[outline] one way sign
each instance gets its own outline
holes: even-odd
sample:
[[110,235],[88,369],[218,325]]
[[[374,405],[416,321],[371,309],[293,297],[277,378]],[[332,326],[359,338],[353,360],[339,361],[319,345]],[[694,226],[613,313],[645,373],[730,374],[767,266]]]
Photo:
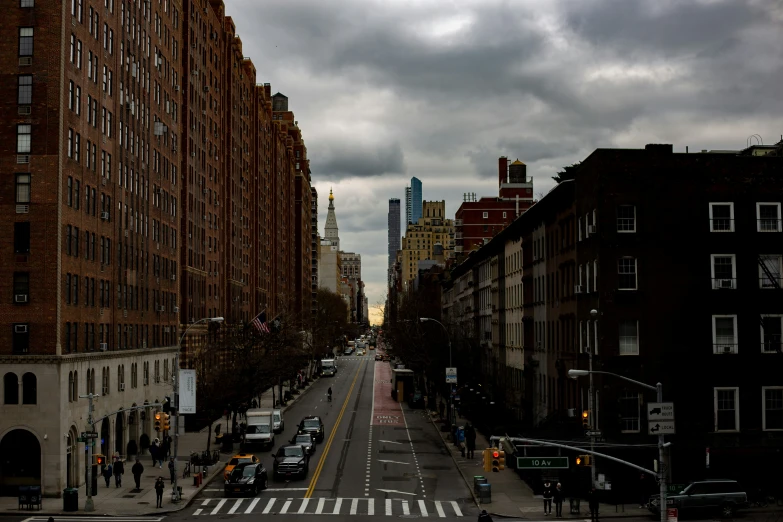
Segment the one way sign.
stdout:
[[675,434],[675,421],[648,421],[648,433],[651,435],[666,435]]

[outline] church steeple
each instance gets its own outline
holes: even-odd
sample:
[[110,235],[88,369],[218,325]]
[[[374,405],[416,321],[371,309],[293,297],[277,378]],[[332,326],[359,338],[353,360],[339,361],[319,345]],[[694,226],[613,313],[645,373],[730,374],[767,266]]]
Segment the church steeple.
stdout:
[[328,212],[325,227],[325,239],[332,241],[339,251],[339,232],[335,213],[334,200],[334,196],[332,191],[330,188]]

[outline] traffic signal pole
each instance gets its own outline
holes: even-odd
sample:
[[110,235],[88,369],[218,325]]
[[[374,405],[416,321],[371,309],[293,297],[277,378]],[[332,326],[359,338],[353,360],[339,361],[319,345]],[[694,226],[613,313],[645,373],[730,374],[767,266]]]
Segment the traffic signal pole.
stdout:
[[[93,447],[95,439],[89,439],[87,445],[86,486],[87,490],[84,511],[87,512],[92,512],[95,510],[92,495],[92,483]],[[94,428],[93,418],[94,404],[94,399],[100,396],[92,393],[80,396],[80,398],[88,398],[88,417],[87,421],[88,427],[88,431],[92,432]]]

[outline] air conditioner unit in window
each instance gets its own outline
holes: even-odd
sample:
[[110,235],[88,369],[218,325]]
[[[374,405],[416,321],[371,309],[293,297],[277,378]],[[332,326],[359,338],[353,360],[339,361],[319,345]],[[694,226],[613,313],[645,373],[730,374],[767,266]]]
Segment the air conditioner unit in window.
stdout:
[[124,391],[125,389],[125,383],[120,383],[119,387],[120,391]]
[[18,214],[22,214],[29,213],[29,205],[16,205],[16,213]]
[[161,305],[158,305],[157,307],[157,311],[160,312],[161,312],[165,311],[165,307]]
[[108,344],[106,343],[100,343],[99,346],[100,350],[103,351],[107,351],[108,349]]
[[176,281],[176,274],[171,274],[171,277],[170,277],[172,281]]
[[32,65],[32,57],[20,57],[19,60],[19,65],[22,66],[28,66]]
[[28,333],[28,325],[24,324],[16,324],[18,325],[14,325],[14,333],[20,334],[27,333]]
[[101,184],[102,186],[106,186],[107,182],[107,179],[106,178],[102,178],[101,180]]
[[173,313],[179,313],[179,307],[175,306],[174,308],[173,306]]
[[105,212],[105,210],[103,213],[102,211],[100,216],[102,220],[107,221],[109,220],[109,212]]
[[588,225],[587,230],[588,234],[593,234],[597,233],[597,226],[595,225]]
[[17,164],[29,164],[30,162],[30,155],[17,155]]
[[21,115],[30,115],[31,113],[31,107],[28,105],[18,106],[18,114]]
[[14,299],[15,303],[27,303],[28,301],[28,295],[26,294],[15,294]]
[[733,351],[733,347],[731,346],[724,346],[722,350],[723,353],[732,353]]
[[719,288],[726,289],[730,289],[734,288],[734,280],[732,279],[723,279],[719,280]]
[[576,294],[580,294],[584,293],[584,286],[582,285],[575,285],[574,289],[574,293]]
[[204,86],[203,90],[208,93],[210,91],[210,87],[208,86]]

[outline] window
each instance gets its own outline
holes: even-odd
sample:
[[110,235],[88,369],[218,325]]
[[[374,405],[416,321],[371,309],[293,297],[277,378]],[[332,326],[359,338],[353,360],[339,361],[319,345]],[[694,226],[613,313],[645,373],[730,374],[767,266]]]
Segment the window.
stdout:
[[29,204],[31,200],[31,175],[26,173],[19,174],[16,174],[16,204]]
[[[13,277],[13,286],[14,302],[27,302],[27,297],[29,294],[29,272],[14,272]],[[25,296],[24,300],[20,299],[18,301],[16,296]]]
[[777,255],[761,255],[759,258],[759,280],[760,288],[765,289],[775,289],[780,288],[782,282],[781,278],[781,274],[783,271],[783,256]]
[[31,125],[25,124],[17,125],[17,154],[29,154],[31,151]]
[[781,353],[781,342],[783,330],[783,315],[761,315],[761,349],[763,353]]
[[29,56],[33,56],[33,37],[34,31],[32,27],[20,27],[19,30],[19,57]]
[[764,431],[783,431],[783,387],[778,386],[774,387],[762,387],[763,413],[763,419],[762,427]]
[[27,354],[29,350],[29,325],[26,323],[16,323],[12,325],[13,338],[12,336],[13,353],[18,354]]
[[618,261],[618,290],[637,290],[637,273],[636,258],[628,258],[620,258]]
[[626,433],[638,433],[640,430],[640,412],[641,400],[640,393],[634,392],[623,391],[618,399],[619,405],[619,411],[621,427],[621,432]]
[[34,0],[20,0],[20,6],[21,8],[25,8],[34,7]]
[[34,373],[28,372],[22,376],[22,403],[26,405],[32,405],[37,404],[37,379]]
[[714,423],[716,432],[726,431],[730,431],[734,432],[739,431],[740,426],[739,417],[739,404],[738,399],[739,389],[735,387],[730,388],[714,388]]
[[32,97],[33,75],[20,75],[18,78],[18,105],[28,105],[32,103]]
[[712,254],[711,259],[712,289],[732,289],[736,288],[736,275],[735,254]]
[[634,320],[625,320],[619,322],[619,355],[639,355],[638,329],[638,321]]
[[488,219],[488,212],[483,212],[483,219]]
[[3,403],[7,405],[14,404],[19,404],[19,393],[18,378],[16,374],[11,372],[9,372],[4,375],[4,398]]
[[762,232],[781,232],[781,203],[757,203],[757,231]]
[[719,316],[717,315],[712,317],[714,354],[737,353],[737,315],[727,315]]
[[710,227],[711,232],[734,232],[734,212],[733,203],[728,202],[726,203],[709,203]]
[[14,222],[14,243],[15,253],[22,254],[30,253],[30,222]]
[[620,205],[617,209],[617,231],[621,233],[636,233],[635,220],[635,206],[631,205]]

